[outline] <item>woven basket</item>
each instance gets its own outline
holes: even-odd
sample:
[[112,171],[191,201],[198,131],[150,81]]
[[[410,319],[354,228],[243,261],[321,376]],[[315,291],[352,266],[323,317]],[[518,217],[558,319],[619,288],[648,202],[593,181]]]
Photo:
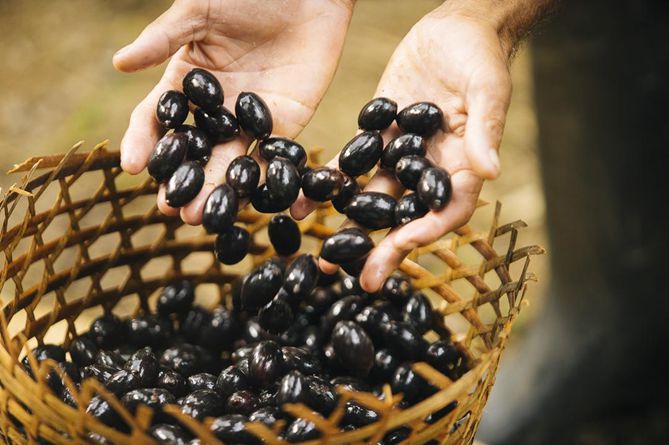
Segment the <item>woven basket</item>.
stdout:
[[[48,389],[45,378],[52,364],[47,361],[39,368],[34,381],[23,369],[19,361],[38,343],[68,344],[76,335],[86,331],[91,320],[107,311],[126,318],[155,307],[157,290],[175,280],[188,279],[197,284],[197,302],[209,306],[228,299],[231,280],[274,254],[264,229],[270,217],[244,209],[238,218],[254,236],[250,255],[236,267],[221,266],[212,253],[214,238],[198,228],[183,225],[179,219],[161,215],[154,206],[155,182],[129,177],[120,170],[118,153],[107,151],[102,143],[89,153],[77,153],[80,143],[65,155],[29,159],[11,171],[25,175],[5,193],[0,205],[2,263],[0,285],[3,306],[0,315],[0,431],[6,443],[29,443],[80,444],[91,443],[91,432],[106,437],[112,443],[152,444],[153,440],[145,432],[151,421],[151,411],[140,408],[134,418],[96,381],[85,381],[78,393],[68,381],[80,408],[69,407]],[[499,204],[494,207],[492,227],[482,234],[464,226],[453,235],[412,253],[401,267],[432,299],[456,341],[471,357],[472,369],[455,382],[421,362],[414,368],[441,390],[422,402],[404,410],[394,407],[399,397],[387,390],[384,402],[367,393],[342,392],[340,409],[346,399],[355,399],[381,413],[380,422],[349,432],[340,432],[336,425],[343,411],[337,408],[329,418],[320,418],[301,404],[284,408],[313,421],[323,433],[322,439],[309,442],[334,444],[375,443],[387,432],[403,425],[411,427],[411,436],[402,443],[423,443],[433,438],[444,444],[467,444],[473,441],[511,325],[518,314],[527,282],[533,276],[528,272],[529,256],[543,252],[539,246],[516,248],[517,230],[526,224],[520,221],[498,226]],[[335,212],[326,204],[299,225],[304,235],[303,250],[316,252],[321,240],[337,228]],[[113,430],[85,413],[86,402],[97,393],[108,400],[132,428],[129,434]],[[206,426],[183,415],[175,405],[166,408],[205,443],[219,444]],[[259,424],[249,424],[249,429],[270,444],[284,443],[274,432]],[[455,409],[434,424],[424,423],[425,416],[457,401]],[[501,255],[492,247],[494,242],[504,245]]]

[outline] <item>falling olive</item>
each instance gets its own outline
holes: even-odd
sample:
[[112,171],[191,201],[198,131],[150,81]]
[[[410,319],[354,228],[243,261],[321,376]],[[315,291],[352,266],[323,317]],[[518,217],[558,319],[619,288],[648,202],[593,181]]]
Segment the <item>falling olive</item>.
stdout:
[[395,209],[397,202],[393,197],[387,194],[379,192],[363,192],[354,196],[346,208],[346,215],[352,220],[369,229],[376,230],[391,227],[395,225]]
[[218,79],[211,73],[203,69],[195,68],[186,74],[182,82],[183,91],[191,102],[202,109],[213,112],[221,108],[224,100],[223,91]]
[[205,176],[203,168],[198,162],[192,161],[188,161],[179,166],[167,183],[165,194],[165,198],[166,202],[170,207],[177,208],[184,206],[194,199],[200,191],[204,183]]
[[294,201],[290,201],[291,196],[272,196],[266,183],[257,188],[251,196],[251,204],[255,210],[261,213],[277,213],[288,209]]
[[182,133],[171,133],[160,139],[156,145],[147,166],[149,175],[159,182],[163,182],[168,180],[182,163],[187,153],[187,137]]
[[256,94],[251,92],[241,92],[237,99],[235,107],[235,112],[240,125],[246,134],[255,139],[261,140],[268,137],[271,134],[273,126],[272,116],[268,106],[262,98]]
[[260,175],[260,168],[257,162],[251,156],[243,155],[234,159],[230,164],[226,173],[226,183],[232,187],[240,198],[250,197],[258,186]]
[[439,210],[445,207],[451,198],[452,194],[452,188],[450,176],[445,170],[437,167],[433,167],[424,171],[421,176],[417,186],[416,193],[421,202],[433,210]]
[[349,228],[341,230],[325,239],[322,245],[320,256],[331,263],[340,264],[353,261],[366,255],[372,249],[374,245],[370,237],[359,229],[355,228]]
[[435,134],[442,126],[444,117],[440,108],[434,104],[429,102],[419,102],[406,107],[399,112],[396,118],[397,123],[400,129],[405,133],[414,133],[422,136],[428,138]]
[[250,242],[250,237],[249,232],[242,228],[234,225],[218,235],[215,242],[215,250],[218,260],[225,264],[231,265],[239,262],[245,257],[249,250]]
[[299,227],[295,221],[287,215],[281,214],[273,215],[268,224],[268,233],[270,241],[278,255],[287,256],[291,255],[299,250],[301,243],[301,233]]
[[332,198],[332,203],[336,210],[341,213],[345,213],[346,208],[351,201],[354,196],[360,193],[360,187],[356,179],[348,175],[344,175],[344,183],[339,194]]
[[380,159],[383,148],[383,141],[379,133],[375,131],[366,131],[357,135],[346,144],[339,156],[339,169],[344,173],[351,176],[359,176],[366,173],[372,169]]
[[396,102],[390,99],[383,97],[375,98],[363,106],[358,117],[358,125],[360,129],[367,130],[383,130],[389,127],[395,119],[398,107]]
[[189,112],[188,103],[188,99],[184,93],[174,90],[170,90],[163,93],[160,97],[157,104],[156,115],[158,121],[167,128],[173,128],[177,127],[183,123],[187,117]]
[[209,196],[205,204],[202,217],[202,225],[209,233],[222,233],[232,226],[236,218],[239,204],[237,195],[233,188],[226,183],[215,188]]
[[243,281],[241,293],[242,306],[249,310],[257,310],[269,302],[276,294],[282,285],[283,279],[283,272],[280,266],[276,262],[269,260],[254,269]]
[[284,282],[282,288],[295,300],[300,301],[309,296],[316,286],[318,282],[319,274],[318,266],[314,257],[310,254],[303,254],[295,259],[286,269]]

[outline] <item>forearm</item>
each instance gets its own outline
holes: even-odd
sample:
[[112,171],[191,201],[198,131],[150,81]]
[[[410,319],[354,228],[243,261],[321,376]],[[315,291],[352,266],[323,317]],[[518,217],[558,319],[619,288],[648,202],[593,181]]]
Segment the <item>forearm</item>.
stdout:
[[535,25],[542,20],[558,2],[557,0],[448,0],[430,14],[437,16],[447,16],[458,15],[487,23],[497,31],[505,51],[510,56]]

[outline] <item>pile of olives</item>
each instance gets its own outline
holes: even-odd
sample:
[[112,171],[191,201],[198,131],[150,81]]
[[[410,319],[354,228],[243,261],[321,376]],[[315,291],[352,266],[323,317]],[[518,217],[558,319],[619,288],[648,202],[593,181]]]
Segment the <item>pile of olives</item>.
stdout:
[[[51,344],[40,345],[31,352],[38,363],[50,358],[58,364],[47,376],[48,386],[69,405],[77,407],[77,400],[66,386],[64,375],[78,388],[84,378],[97,379],[133,414],[141,404],[154,410],[149,433],[161,444],[201,444],[181,422],[161,409],[167,404],[177,405],[182,413],[200,421],[211,417],[211,433],[226,443],[261,444],[244,426],[249,420],[277,428],[284,439],[292,443],[317,438],[322,434],[313,422],[292,416],[281,408],[287,403],[301,403],[323,416],[331,414],[339,402],[338,385],[350,390],[370,392],[383,399],[383,385],[390,384],[393,393],[403,393],[398,408],[413,406],[438,390],[411,369],[414,362],[424,361],[455,381],[468,369],[470,360],[460,346],[450,341],[450,334],[424,293],[414,290],[407,276],[391,275],[377,294],[365,293],[354,276],[320,274],[312,256],[302,255],[289,264],[275,257],[233,283],[223,304],[209,310],[194,303],[196,290],[188,280],[166,286],[158,296],[155,313],[146,313],[124,321],[109,313],[94,320],[87,332],[71,340],[66,348]],[[339,425],[343,432],[376,422],[380,414],[356,401],[348,401]],[[127,432],[129,427],[116,410],[102,397],[94,395],[84,410],[108,426]],[[411,433],[408,425],[389,432],[378,444],[397,444]],[[427,423],[434,423],[456,407],[452,404],[424,418]],[[29,375],[33,373],[27,356],[22,363]],[[91,435],[99,443],[107,443],[103,436]],[[436,332],[441,339],[428,342]]]
[[[262,98],[253,92],[243,92],[236,98],[235,115],[223,106],[223,89],[214,75],[196,67],[183,78],[183,92],[173,90],[165,92],[158,101],[156,118],[167,129],[174,129],[158,142],[148,165],[148,171],[158,182],[166,182],[166,202],[173,207],[183,207],[198,194],[204,183],[203,165],[210,157],[213,145],[238,137],[242,131],[251,139],[257,141],[253,148],[267,164],[264,184],[260,184],[261,172],[258,162],[249,154],[233,159],[226,173],[226,181],[211,193],[205,205],[202,223],[209,232],[218,234],[216,245],[217,257],[225,264],[233,264],[242,260],[249,250],[249,234],[244,228],[234,225],[242,200],[248,199],[256,210],[263,213],[277,213],[287,210],[296,200],[301,189],[307,198],[320,202],[331,201],[335,209],[365,229],[378,230],[405,224],[424,215],[430,210],[440,210],[446,206],[451,196],[450,176],[446,171],[432,164],[426,157],[426,141],[443,126],[443,113],[434,103],[422,102],[410,105],[399,111],[396,102],[386,98],[376,98],[365,105],[359,114],[358,123],[361,132],[346,144],[339,157],[339,168],[307,167],[307,153],[300,144],[288,138],[272,137],[273,122],[271,112]],[[340,265],[351,275],[361,270],[366,254],[374,245],[362,230],[350,229],[325,242],[322,253],[327,260]],[[378,164],[381,169],[393,172],[398,180],[410,192],[398,200],[383,192],[362,192],[356,178],[369,172]],[[384,145],[380,132],[387,129],[395,121],[402,134]],[[183,124],[189,113],[189,100],[194,106],[195,126]],[[280,224],[290,226],[285,218]]]

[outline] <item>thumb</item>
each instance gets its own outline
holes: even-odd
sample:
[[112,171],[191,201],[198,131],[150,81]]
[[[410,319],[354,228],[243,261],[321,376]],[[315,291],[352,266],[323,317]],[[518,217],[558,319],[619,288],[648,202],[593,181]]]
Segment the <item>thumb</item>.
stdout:
[[469,98],[468,102],[468,116],[465,131],[465,150],[472,167],[473,171],[485,179],[494,179],[500,175],[500,164],[498,152],[502,137],[510,98],[510,87],[505,93],[503,87],[497,85],[491,88],[483,88]]
[[169,9],[144,29],[135,41],[118,51],[113,58],[113,63],[116,69],[123,72],[133,72],[157,65],[163,62],[181,47],[186,44],[203,38],[202,32],[206,31],[207,13],[203,5],[207,2],[191,1],[181,1],[177,0]]

